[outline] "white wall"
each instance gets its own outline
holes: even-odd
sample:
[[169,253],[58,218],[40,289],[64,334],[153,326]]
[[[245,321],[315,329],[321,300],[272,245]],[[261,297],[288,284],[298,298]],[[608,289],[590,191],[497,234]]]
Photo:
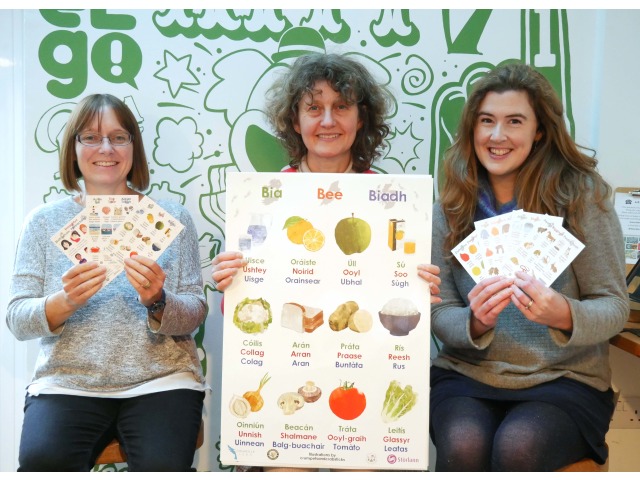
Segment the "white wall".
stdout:
[[[22,57],[21,53],[22,29],[13,27],[15,14],[11,11],[0,11],[0,91],[2,95],[0,106],[0,166],[0,203],[3,207],[2,222],[3,233],[0,237],[0,307],[0,379],[0,471],[16,470],[17,464],[17,456],[22,417],[21,409],[24,401],[25,381],[29,378],[31,367],[27,359],[27,344],[17,342],[8,330],[4,322],[8,300],[8,290],[16,242],[23,215],[23,167],[20,137],[23,133],[22,123],[23,111],[22,92],[20,86],[22,82],[20,65]],[[14,96],[8,92],[16,92]]]
[[640,10],[612,10],[605,13],[601,66],[603,78],[600,101],[600,110],[596,114],[598,156],[601,162],[601,172],[614,188],[623,186],[640,187],[640,154],[637,149],[640,132]]

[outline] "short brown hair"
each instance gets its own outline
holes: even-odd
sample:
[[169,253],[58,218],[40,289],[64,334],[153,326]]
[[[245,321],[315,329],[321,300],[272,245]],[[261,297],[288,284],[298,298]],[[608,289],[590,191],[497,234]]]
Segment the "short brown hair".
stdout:
[[78,181],[83,176],[78,166],[76,151],[76,136],[97,117],[100,124],[103,109],[109,108],[113,111],[122,127],[132,135],[133,153],[133,160],[132,167],[128,174],[127,179],[133,188],[143,191],[149,187],[149,171],[140,130],[135,116],[123,101],[109,94],[92,94],[80,100],[72,112],[67,122],[60,147],[59,164],[60,177],[65,188],[70,191],[82,191]]

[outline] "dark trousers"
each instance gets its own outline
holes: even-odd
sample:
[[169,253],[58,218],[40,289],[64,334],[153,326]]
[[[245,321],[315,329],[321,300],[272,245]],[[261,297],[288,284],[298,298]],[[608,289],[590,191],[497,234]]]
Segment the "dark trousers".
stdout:
[[92,469],[96,459],[104,448],[114,437],[118,438],[126,453],[129,471],[191,471],[202,414],[204,392],[185,389],[179,389],[122,399],[97,398],[68,395],[44,394],[26,398],[19,454],[19,471],[88,471]]
[[553,471],[589,456],[590,449],[574,420],[560,408],[546,402],[508,402],[462,397],[454,397],[438,404],[431,417],[432,437],[437,451],[436,468],[437,472],[456,471],[496,471],[500,472],[531,471]]

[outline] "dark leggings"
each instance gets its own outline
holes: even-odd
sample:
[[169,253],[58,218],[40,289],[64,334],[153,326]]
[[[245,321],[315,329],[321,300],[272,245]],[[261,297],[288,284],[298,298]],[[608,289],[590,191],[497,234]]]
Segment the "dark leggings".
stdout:
[[590,449],[572,418],[560,408],[546,402],[505,402],[463,397],[453,397],[440,403],[432,413],[431,420],[432,439],[436,448],[436,471],[553,471],[588,456]]
[[193,462],[197,438],[201,423],[204,392],[180,389],[123,399],[112,399],[85,397],[72,395],[42,395],[26,398],[19,454],[19,471],[88,471],[92,469],[98,455],[114,437],[118,438],[127,454],[129,471],[189,471]]

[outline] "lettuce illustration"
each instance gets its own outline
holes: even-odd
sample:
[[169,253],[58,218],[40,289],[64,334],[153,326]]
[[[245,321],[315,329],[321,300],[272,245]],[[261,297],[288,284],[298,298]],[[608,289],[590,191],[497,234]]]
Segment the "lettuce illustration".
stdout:
[[235,309],[233,319],[234,324],[241,330],[246,333],[250,333],[254,334],[263,332],[272,321],[272,315],[269,303],[265,300],[261,298],[255,299],[246,298],[238,304]]
[[411,410],[417,401],[417,394],[413,392],[412,388],[409,384],[403,389],[400,383],[394,380],[390,384],[386,392],[381,415],[384,422],[387,423],[394,422]]

